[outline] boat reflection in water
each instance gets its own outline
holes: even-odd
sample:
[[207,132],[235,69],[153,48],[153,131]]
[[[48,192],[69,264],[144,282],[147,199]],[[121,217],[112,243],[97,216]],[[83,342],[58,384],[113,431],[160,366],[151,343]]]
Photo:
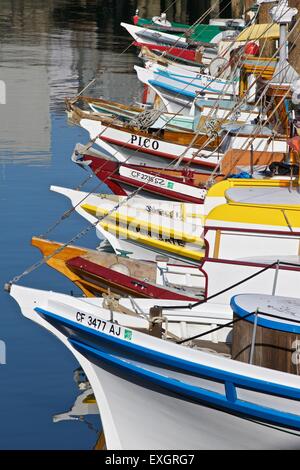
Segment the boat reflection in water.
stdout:
[[53,415],[53,422],[56,423],[63,421],[79,421],[85,423],[91,431],[94,431],[97,435],[97,440],[94,449],[97,450],[102,450],[105,446],[104,434],[93,421],[93,416],[97,416],[97,423],[99,420],[99,410],[90,384],[84,372],[80,366],[74,372],[73,377],[78,389],[81,393],[77,396],[73,404],[69,410]]

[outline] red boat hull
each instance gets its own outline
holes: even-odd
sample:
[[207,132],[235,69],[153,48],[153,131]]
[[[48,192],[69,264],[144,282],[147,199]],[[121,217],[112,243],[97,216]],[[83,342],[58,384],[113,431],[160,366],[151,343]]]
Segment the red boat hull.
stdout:
[[136,279],[130,276],[92,262],[79,256],[72,259],[66,262],[69,269],[70,269],[91,285],[92,283],[95,287],[94,292],[96,294],[100,294],[109,287],[111,291],[122,296],[127,295],[131,295],[135,297],[144,298],[173,299],[171,300],[194,300],[197,298],[182,294],[166,289],[162,286],[151,284],[147,282]]
[[166,52],[170,55],[191,61],[195,61],[195,56],[196,52],[195,49],[186,49],[178,47],[169,46],[165,46],[156,44],[151,44],[139,42],[134,42],[133,44],[138,47],[141,48],[145,46],[146,47],[150,50],[165,52]]
[[[131,192],[139,188],[155,197],[182,202],[201,204],[204,200],[205,194],[205,190],[194,184],[194,179],[195,175],[199,176],[202,173],[191,170],[170,170],[168,175],[158,168],[146,167],[135,165],[124,164],[108,160],[104,158],[88,155],[82,155],[81,161],[89,162],[89,166],[97,177],[109,187],[114,194],[121,196],[126,196]],[[179,192],[168,187],[158,184],[166,178],[169,182],[180,183],[195,188],[195,196],[190,195],[185,193],[185,191]],[[121,167],[127,170],[131,173],[131,177],[125,176],[120,174]],[[202,174],[204,179],[209,176],[206,174]],[[138,179],[139,174],[143,179]]]

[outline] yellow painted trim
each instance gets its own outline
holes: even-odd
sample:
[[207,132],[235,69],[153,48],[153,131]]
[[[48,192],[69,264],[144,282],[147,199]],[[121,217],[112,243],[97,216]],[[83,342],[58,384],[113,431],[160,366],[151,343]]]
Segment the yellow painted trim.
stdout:
[[[174,229],[165,227],[161,225],[153,224],[149,221],[145,221],[132,216],[128,216],[116,211],[110,214],[108,210],[103,208],[87,204],[83,204],[81,207],[86,211],[94,216],[99,217],[106,216],[107,219],[112,219],[114,223],[121,223],[126,225],[133,224],[147,231],[153,232],[165,237],[170,238],[178,239],[186,242],[197,243],[203,243],[203,241],[200,237],[196,237],[185,232],[178,231]],[[177,219],[174,219],[175,224]]]
[[[290,187],[290,180],[276,179],[241,179],[229,178],[229,179],[222,181],[215,184],[209,189],[207,193],[206,198],[213,197],[225,197],[225,194],[228,189],[236,187]],[[297,187],[298,183],[295,179],[292,183],[292,187]]]
[[219,256],[220,245],[221,237],[221,232],[220,230],[216,230],[216,232],[214,246],[213,256],[216,260]]
[[296,211],[296,212],[300,210],[300,203],[299,205],[277,204],[258,204],[246,202],[238,202],[233,199],[230,199],[226,194],[225,196],[227,201],[229,205],[236,206],[240,206],[244,208],[245,208],[246,206],[248,211],[248,207],[255,207],[259,208],[263,210],[273,209],[276,210],[291,210]]
[[[276,207],[264,207],[256,205],[234,204],[236,205],[223,204],[212,209],[208,215],[206,221],[208,226],[212,221],[225,222],[234,222],[239,226],[242,224],[252,224],[266,226],[288,227],[282,208]],[[290,223],[291,227],[300,227],[300,214],[299,210],[292,210],[288,209],[284,211]]]
[[104,222],[99,222],[102,228],[118,237],[121,236],[125,239],[133,240],[145,245],[151,246],[151,247],[159,249],[184,257],[197,260],[201,260],[204,256],[204,252],[203,248],[204,244],[203,239],[201,245],[199,242],[199,251],[194,250],[173,244],[167,241],[163,240],[156,239],[149,236],[143,235],[138,232],[134,232],[123,227],[112,224],[106,221],[102,221]]
[[88,404],[96,404],[96,400],[94,394],[92,393],[86,397],[83,401],[83,403]]

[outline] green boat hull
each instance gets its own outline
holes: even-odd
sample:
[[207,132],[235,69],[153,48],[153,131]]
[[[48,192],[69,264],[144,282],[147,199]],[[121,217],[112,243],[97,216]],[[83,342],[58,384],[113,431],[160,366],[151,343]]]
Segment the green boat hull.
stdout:
[[[210,42],[212,41],[214,37],[221,33],[223,29],[218,26],[214,25],[203,24],[199,24],[193,28],[193,32],[191,33],[190,37],[193,41]],[[172,28],[179,29],[184,29],[188,30],[192,26],[188,25],[175,22],[171,22],[171,27],[169,32],[167,28],[162,27],[160,30],[159,26],[149,19],[143,19],[139,18],[137,25],[142,27],[146,26],[151,27],[151,25],[155,26],[155,29],[172,34],[175,34],[180,36],[184,36],[184,34],[179,34],[171,29]]]

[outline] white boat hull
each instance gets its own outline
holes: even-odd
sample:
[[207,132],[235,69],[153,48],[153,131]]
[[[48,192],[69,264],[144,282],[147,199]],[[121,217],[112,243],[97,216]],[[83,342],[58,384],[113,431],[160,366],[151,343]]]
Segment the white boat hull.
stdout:
[[[82,366],[92,386],[99,409],[108,449],[215,449],[300,449],[300,435],[298,429],[283,428],[275,424],[271,426],[265,420],[290,420],[299,428],[299,399],[281,398],[274,393],[277,388],[282,393],[297,393],[300,385],[298,376],[270,370],[230,360],[224,357],[176,345],[123,327],[124,322],[135,322],[129,315],[113,314],[118,324],[109,323],[109,310],[104,321],[104,310],[95,306],[93,299],[85,299],[78,310],[78,300],[61,294],[40,291],[12,285],[11,294],[19,304],[23,315],[47,329],[65,344]],[[88,344],[87,338],[83,341],[81,336],[83,313],[90,309],[91,314],[99,309],[102,319],[101,334],[91,333],[101,341],[101,348]],[[135,345],[158,354],[156,363],[139,354],[134,358],[126,357],[126,347],[129,351]],[[217,381],[212,376],[210,380],[205,379],[207,365],[218,373],[227,374],[229,382]],[[247,413],[266,413],[263,419],[247,419],[246,415],[237,415],[235,410],[240,408]],[[188,367],[195,367],[195,373],[191,375],[181,366],[174,367],[179,353],[182,360],[187,361]],[[243,377],[251,380],[250,389],[241,387],[234,377]],[[70,321],[70,309],[66,304],[71,302],[77,312],[77,323]],[[205,400],[212,400],[211,405],[202,402],[194,395],[197,391],[201,394],[205,393]],[[238,395],[237,401],[233,400],[230,382],[235,380],[234,387]],[[227,410],[222,411],[212,403],[216,400],[222,402]],[[174,364],[166,369],[161,361],[168,359]],[[196,373],[198,367],[202,367],[204,376]],[[122,344],[123,352],[115,348]],[[70,329],[79,335],[70,335]],[[178,387],[184,394],[175,392]],[[106,337],[107,344],[100,339]],[[96,330],[90,327],[91,332]]]

